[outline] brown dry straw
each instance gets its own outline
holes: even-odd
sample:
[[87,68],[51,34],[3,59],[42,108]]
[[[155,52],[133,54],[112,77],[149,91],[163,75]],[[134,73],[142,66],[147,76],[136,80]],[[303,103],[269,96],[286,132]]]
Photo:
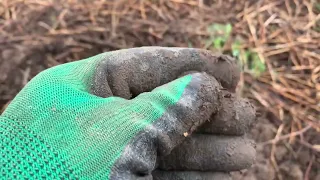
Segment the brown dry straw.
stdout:
[[231,23],[233,28],[231,37],[223,47],[223,51],[227,52],[231,50],[232,43],[237,37],[241,39],[241,49],[248,49],[257,54],[259,58],[266,67],[266,71],[256,77],[247,71],[243,71],[241,86],[244,95],[253,98],[263,106],[262,111],[272,112],[271,120],[278,128],[277,136],[272,140],[259,145],[263,146],[273,144],[271,159],[276,170],[277,163],[273,156],[277,143],[299,144],[317,153],[320,151],[319,144],[314,144],[308,137],[308,132],[315,132],[319,135],[320,127],[320,3],[314,0],[269,0],[249,1],[219,0],[215,1],[201,0],[104,0],[46,0],[42,1],[28,0],[1,0],[0,5],[0,102],[2,109],[29,80],[40,71],[59,64],[88,57],[103,52],[118,49],[149,45],[170,46],[188,46],[204,48],[206,40],[211,36],[206,28],[215,23]]

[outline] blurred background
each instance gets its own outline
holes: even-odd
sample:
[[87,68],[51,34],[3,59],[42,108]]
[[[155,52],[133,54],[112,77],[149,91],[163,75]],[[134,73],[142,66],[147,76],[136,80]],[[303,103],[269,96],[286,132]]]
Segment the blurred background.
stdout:
[[233,173],[235,179],[254,180],[267,180],[271,179],[288,180],[320,180],[320,42],[320,0],[113,0],[0,0],[0,112],[4,110],[7,105],[32,77],[44,69],[64,63],[89,57],[99,53],[118,49],[143,46],[172,46],[202,48],[231,55],[237,58],[243,71],[238,89],[239,94],[250,99],[257,105],[260,116],[258,123],[250,135],[258,142],[257,147],[258,154],[256,163],[251,169]]

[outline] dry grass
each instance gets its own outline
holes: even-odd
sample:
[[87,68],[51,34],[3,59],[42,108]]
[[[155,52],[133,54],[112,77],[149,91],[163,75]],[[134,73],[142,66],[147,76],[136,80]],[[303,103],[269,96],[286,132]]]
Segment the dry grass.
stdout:
[[247,46],[257,52],[259,56],[266,64],[268,68],[268,72],[256,79],[245,77],[245,81],[251,85],[251,93],[259,102],[276,115],[281,122],[285,121],[285,116],[288,115],[293,119],[291,126],[292,131],[300,129],[305,125],[309,124],[316,128],[320,128],[319,120],[320,104],[320,42],[319,23],[320,13],[315,8],[311,2],[287,1],[283,4],[278,1],[273,1],[276,3],[269,3],[265,1],[265,3],[258,3],[252,6],[246,7],[242,13],[238,14],[239,21],[236,25],[238,33],[244,35],[247,39]]
[[[217,0],[213,3],[206,0],[135,0],[127,1],[121,0],[113,1],[97,0],[93,1],[79,0],[60,1],[56,0],[37,1],[33,0],[1,0],[0,5],[0,72],[0,103],[4,106],[30,78],[43,69],[63,63],[87,57],[102,52],[117,49],[148,45],[173,46],[190,46],[204,48],[206,40],[210,35],[207,29],[212,23],[231,23],[233,27],[231,42],[225,45],[224,51],[232,49],[230,45],[234,39],[241,39],[241,50],[249,49],[258,54],[259,58],[268,69],[257,78],[244,71],[240,88],[245,96],[255,99],[262,105],[264,110],[272,113],[272,121],[278,129],[276,137],[272,140],[259,145],[273,144],[273,152],[277,150],[275,144],[279,143],[300,144],[312,150],[316,154],[320,152],[319,144],[314,144],[306,135],[308,131],[312,130],[319,133],[320,129],[320,3],[314,0],[302,0],[226,1]],[[277,163],[271,152],[271,159],[277,171]]]
[[[272,142],[271,160],[276,171],[279,171],[278,165],[273,153],[277,150],[275,144],[285,141],[290,144],[299,143],[311,149],[316,153],[320,152],[319,145],[306,142],[307,137],[304,135],[307,131],[313,128],[319,133],[320,129],[320,35],[319,31],[320,23],[320,9],[314,6],[320,6],[314,1],[287,1],[264,1],[264,3],[257,3],[252,6],[245,6],[245,10],[238,15],[237,32],[246,37],[247,46],[259,54],[260,59],[264,61],[268,68],[268,72],[255,79],[250,76],[244,75],[244,81],[250,85],[249,91],[251,96],[260,102],[268,111],[272,112],[278,122],[279,126],[276,137],[271,141],[260,144],[261,146]],[[308,179],[309,167],[304,178]],[[284,179],[278,172],[278,179]]]

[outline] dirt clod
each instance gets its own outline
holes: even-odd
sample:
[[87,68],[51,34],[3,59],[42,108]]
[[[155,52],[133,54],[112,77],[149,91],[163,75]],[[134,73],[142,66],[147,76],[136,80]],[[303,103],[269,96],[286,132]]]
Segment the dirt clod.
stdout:
[[220,134],[229,135],[242,135],[248,132],[253,123],[255,123],[256,118],[255,113],[256,112],[255,108],[247,99],[243,99],[235,96],[235,95],[228,92],[223,92],[224,96],[221,109],[218,113],[213,115],[208,122],[203,125],[199,131],[199,132],[208,133]]
[[283,178],[285,179],[296,180],[303,180],[303,171],[302,173],[301,169],[298,164],[295,163],[291,161],[287,161],[283,163],[280,166],[280,170],[284,176]]

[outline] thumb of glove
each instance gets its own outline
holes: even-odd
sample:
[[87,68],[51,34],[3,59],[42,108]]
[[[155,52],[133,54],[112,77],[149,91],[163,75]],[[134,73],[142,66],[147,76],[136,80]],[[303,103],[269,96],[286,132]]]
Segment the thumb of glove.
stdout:
[[[159,87],[148,93],[144,93],[129,101],[138,101],[142,103],[142,106],[153,109],[152,111],[163,111],[162,115],[151,123],[145,126],[146,127],[134,136],[124,149],[121,155],[114,164],[110,175],[110,179],[152,179],[151,173],[155,168],[157,155],[161,156],[169,154],[173,148],[177,146],[199,126],[220,108],[220,91],[221,87],[215,78],[205,73],[195,73],[178,79]],[[184,83],[183,91],[179,93],[179,87]],[[134,115],[130,120],[134,122]]]

